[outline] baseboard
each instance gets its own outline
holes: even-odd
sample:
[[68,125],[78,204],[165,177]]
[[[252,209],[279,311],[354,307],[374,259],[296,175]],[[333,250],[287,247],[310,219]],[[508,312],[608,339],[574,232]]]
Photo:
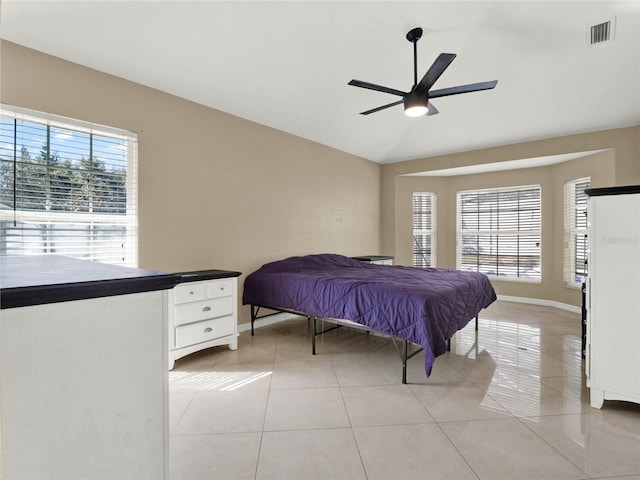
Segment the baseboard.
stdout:
[[531,304],[536,305],[553,307],[559,309],[579,314],[581,313],[581,307],[550,300],[533,298],[525,297],[520,297],[504,295],[498,295],[498,300],[503,301],[509,302]]
[[[297,318],[305,318],[302,316],[284,312],[282,313],[276,314],[267,318],[261,319],[256,320],[254,324],[254,329],[270,325],[281,322],[287,320]],[[249,331],[251,330],[251,324],[249,321],[248,323],[238,324],[238,332]]]

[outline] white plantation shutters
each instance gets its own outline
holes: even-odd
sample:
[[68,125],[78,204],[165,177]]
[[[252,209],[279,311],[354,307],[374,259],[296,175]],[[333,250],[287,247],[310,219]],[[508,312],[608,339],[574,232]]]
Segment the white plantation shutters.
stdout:
[[563,273],[565,286],[580,287],[588,271],[587,265],[588,239],[587,205],[588,197],[584,191],[590,187],[590,178],[582,178],[564,183],[564,204],[565,208],[564,219],[564,232]]
[[537,185],[458,192],[457,197],[457,267],[462,270],[478,271],[490,275],[539,282],[541,277],[541,248],[541,187]]
[[434,193],[418,192],[414,192],[413,195],[413,266],[420,267],[426,267],[435,266],[435,203],[436,197]]
[[57,254],[115,264],[137,266],[137,137],[132,133],[3,105],[0,128],[0,255],[30,255]]

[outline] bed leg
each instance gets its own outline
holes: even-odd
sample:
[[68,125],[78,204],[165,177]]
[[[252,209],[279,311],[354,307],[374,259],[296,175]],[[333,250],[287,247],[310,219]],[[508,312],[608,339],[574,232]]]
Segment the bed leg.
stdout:
[[403,340],[402,357],[402,384],[406,384],[407,382],[407,362],[408,344],[407,340]]
[[475,331],[478,331],[478,326],[479,316],[476,316],[475,319]]
[[256,317],[257,313],[253,304],[251,304],[251,335],[254,336],[254,324]]
[[447,341],[447,351],[450,352],[451,350],[451,341],[450,337]]
[[316,344],[317,326],[316,321],[317,323],[317,316],[316,318],[315,316],[311,318],[312,326],[312,355],[316,355]]

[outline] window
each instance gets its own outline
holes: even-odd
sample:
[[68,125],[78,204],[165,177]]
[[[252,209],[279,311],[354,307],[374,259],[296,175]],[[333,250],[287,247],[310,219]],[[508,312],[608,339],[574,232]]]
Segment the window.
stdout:
[[459,269],[476,271],[495,276],[539,282],[541,277],[541,256],[540,252],[541,232],[541,187],[537,185],[484,190],[459,192],[457,210],[458,215],[457,236],[457,264]]
[[28,255],[57,254],[115,264],[137,266],[137,216],[136,212],[137,166],[137,137],[131,133],[13,107],[2,106],[0,127],[0,255]]
[[417,267],[428,267],[435,266],[435,193],[430,193],[413,192],[413,265]]
[[590,178],[582,178],[564,183],[564,204],[565,208],[564,221],[564,281],[567,286],[579,288],[587,273],[587,254],[588,250],[587,223],[587,197],[585,190],[590,188]]

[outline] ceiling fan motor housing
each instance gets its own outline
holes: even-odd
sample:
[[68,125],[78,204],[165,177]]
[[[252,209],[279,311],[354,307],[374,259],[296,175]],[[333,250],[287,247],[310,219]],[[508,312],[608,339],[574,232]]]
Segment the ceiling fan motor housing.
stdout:
[[410,92],[404,96],[404,101],[403,99],[405,114],[409,116],[420,116],[426,114],[428,111],[428,99],[427,94],[414,89]]

